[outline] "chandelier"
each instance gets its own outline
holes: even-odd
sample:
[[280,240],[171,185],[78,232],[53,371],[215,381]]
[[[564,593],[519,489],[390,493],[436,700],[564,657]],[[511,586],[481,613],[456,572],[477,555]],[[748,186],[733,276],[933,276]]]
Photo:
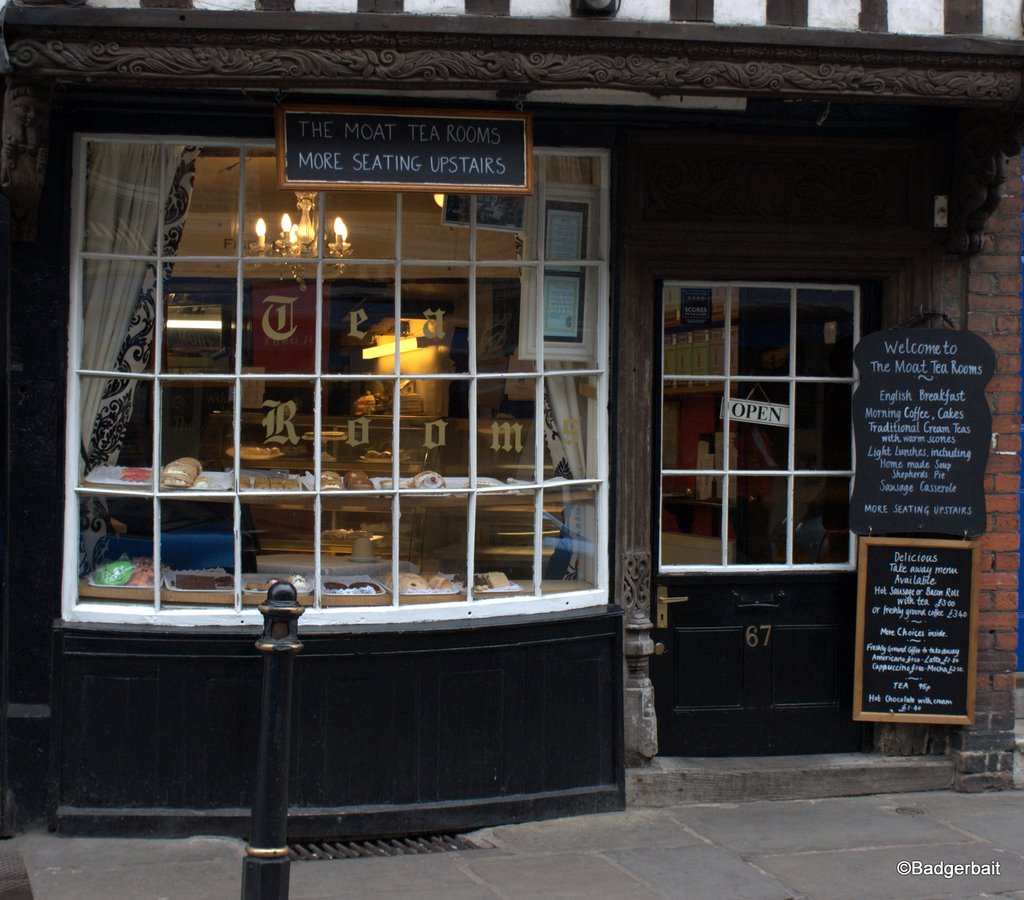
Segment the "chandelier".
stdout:
[[[248,244],[248,252],[253,256],[284,258],[315,257],[317,253],[318,219],[316,207],[317,192],[295,192],[298,220],[294,222],[287,211],[281,216],[279,234],[275,237],[268,236],[266,220],[260,216],[255,223],[256,239]],[[348,230],[342,218],[338,216],[333,221],[333,234],[324,234],[324,256],[339,259],[351,256],[352,246],[348,239]]]

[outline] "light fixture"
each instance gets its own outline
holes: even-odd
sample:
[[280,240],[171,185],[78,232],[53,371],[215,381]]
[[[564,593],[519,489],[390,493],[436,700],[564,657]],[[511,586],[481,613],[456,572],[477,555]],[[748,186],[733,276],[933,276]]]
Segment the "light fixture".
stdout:
[[[317,192],[295,192],[298,221],[294,222],[288,212],[281,215],[278,237],[268,239],[266,220],[261,216],[257,218],[254,228],[256,239],[248,244],[248,252],[253,256],[292,257],[315,256],[317,252],[318,220],[316,205]],[[333,221],[333,238],[326,234],[324,238],[325,256],[344,259],[352,254],[352,247],[348,239],[347,226],[339,215]]]
[[620,0],[571,0],[571,10],[573,15],[584,16],[615,16],[619,10]]
[[165,322],[165,329],[194,330],[223,330],[220,308],[188,307],[177,306],[168,308],[168,317]]
[[[363,359],[371,359],[394,355],[396,348],[396,342],[393,336],[387,336],[384,342],[372,345],[363,349],[362,353]],[[399,354],[420,349],[420,337],[403,337],[397,342]]]

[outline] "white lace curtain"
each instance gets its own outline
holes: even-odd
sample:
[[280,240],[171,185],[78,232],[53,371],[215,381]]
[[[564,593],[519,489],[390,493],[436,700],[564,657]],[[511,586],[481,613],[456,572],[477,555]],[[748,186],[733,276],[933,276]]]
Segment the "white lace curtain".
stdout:
[[[101,253],[138,254],[146,259],[92,259],[87,263],[83,294],[82,369],[132,374],[146,371],[152,353],[156,305],[156,247],[160,239],[164,258],[172,260],[179,243],[192,192],[198,148],[169,147],[153,144],[97,143],[91,146],[86,206],[86,251]],[[83,474],[100,465],[116,463],[132,413],[136,382],[127,377],[117,378],[82,378],[80,401],[80,468]],[[80,544],[80,570],[83,575],[104,559],[107,529],[106,506],[101,498],[91,498],[82,508]],[[165,275],[169,275],[174,262],[166,262]]]
[[[197,150],[153,144],[97,143],[90,148],[86,209],[86,250],[99,253],[137,254],[151,259],[91,259],[86,263],[83,296],[82,369],[139,373],[147,368],[152,350],[155,301],[156,270],[152,258],[156,249],[162,215],[164,219],[163,251],[168,257],[175,252],[191,193]],[[80,414],[82,465],[84,473],[98,465],[116,463],[125,428],[130,417],[134,384],[123,379],[84,378],[81,385]]]

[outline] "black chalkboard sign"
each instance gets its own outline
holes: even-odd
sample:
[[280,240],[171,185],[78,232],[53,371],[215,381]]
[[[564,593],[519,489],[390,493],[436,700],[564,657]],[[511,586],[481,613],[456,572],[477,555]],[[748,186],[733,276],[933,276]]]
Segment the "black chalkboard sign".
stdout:
[[318,190],[348,188],[426,190],[465,193],[532,193],[532,121],[529,113],[505,112],[427,111],[296,105],[276,108],[278,180],[282,188]]
[[983,534],[987,525],[983,479],[991,435],[991,415],[984,390],[994,371],[994,352],[982,337],[966,331],[914,328],[872,333],[861,340],[853,354],[861,379],[853,400],[853,419],[856,449],[856,472],[850,507],[850,529],[859,534],[934,533],[959,536]]
[[974,721],[976,654],[975,629],[977,595],[976,584],[978,544],[965,541],[883,538],[864,538],[860,540],[853,719],[871,721],[896,721],[968,724]]

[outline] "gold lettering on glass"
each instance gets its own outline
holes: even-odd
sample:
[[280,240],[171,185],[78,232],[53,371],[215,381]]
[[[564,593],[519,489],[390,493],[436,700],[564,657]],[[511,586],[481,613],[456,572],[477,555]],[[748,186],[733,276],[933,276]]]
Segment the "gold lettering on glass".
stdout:
[[369,443],[370,431],[370,420],[366,417],[360,417],[360,418],[349,420],[347,427],[348,437],[347,435],[346,444],[353,447],[360,446]]
[[582,430],[581,425],[581,419],[578,417],[562,419],[561,425],[562,443],[566,446],[573,446],[580,443]]
[[269,340],[280,341],[287,340],[295,334],[297,327],[294,322],[293,308],[297,298],[280,295],[269,295],[262,300],[266,306],[262,319],[262,329],[264,334]]
[[423,311],[426,321],[423,328],[423,335],[426,337],[439,340],[445,338],[445,334],[443,319],[446,312],[442,309],[429,309]]
[[266,431],[266,442],[281,444],[288,443],[299,444],[299,437],[292,422],[297,413],[297,404],[293,401],[280,402],[267,400],[261,405],[269,411],[262,421]]
[[355,309],[349,315],[350,322],[349,335],[358,338],[364,338],[367,332],[359,327],[367,320],[368,316],[364,310],[360,309]]
[[446,436],[447,420],[439,419],[426,423],[424,427],[424,437],[423,446],[429,449],[432,449],[446,445]]
[[522,436],[522,425],[518,423],[512,423],[507,422],[492,422],[491,426],[492,440],[491,449],[495,451],[514,452],[521,453],[523,449]]

